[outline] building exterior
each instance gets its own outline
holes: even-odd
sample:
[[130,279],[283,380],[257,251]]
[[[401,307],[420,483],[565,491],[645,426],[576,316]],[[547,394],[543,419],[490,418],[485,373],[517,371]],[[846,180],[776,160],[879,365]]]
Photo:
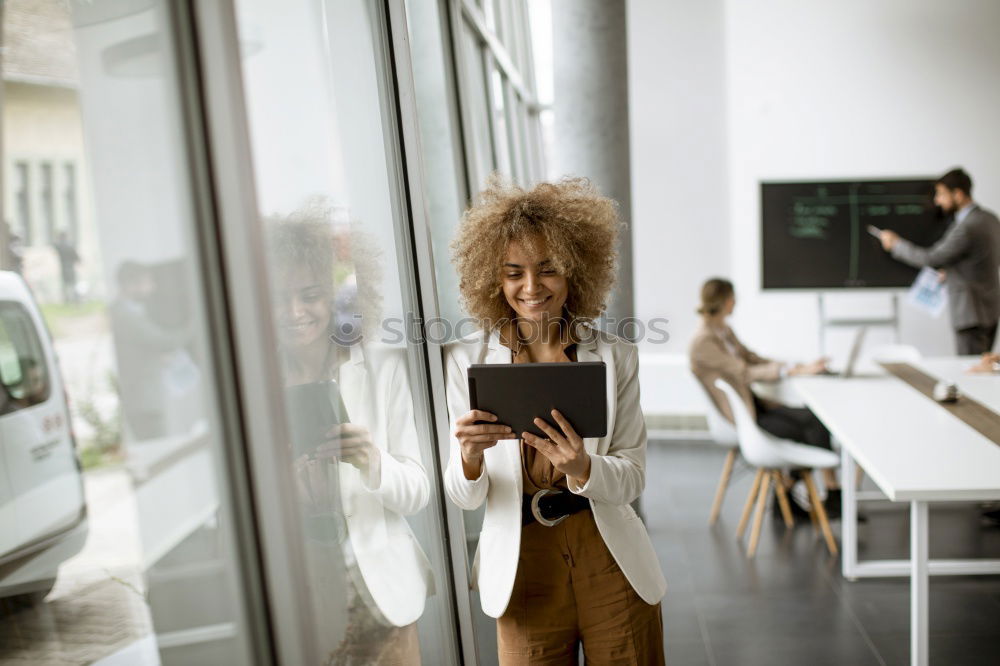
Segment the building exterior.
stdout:
[[14,0],[4,3],[2,71],[3,75],[3,216],[23,247],[23,274],[41,302],[53,302],[62,298],[58,258],[53,246],[63,231],[81,258],[77,270],[78,288],[89,298],[102,298],[104,294],[92,208],[82,128],[75,46],[68,3],[57,0]]

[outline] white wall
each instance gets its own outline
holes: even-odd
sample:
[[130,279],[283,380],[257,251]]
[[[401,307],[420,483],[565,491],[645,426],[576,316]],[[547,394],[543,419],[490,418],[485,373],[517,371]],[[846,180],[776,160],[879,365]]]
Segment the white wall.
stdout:
[[705,276],[729,273],[728,194],[726,160],[725,80],[722,0],[629,0],[627,6],[632,213],[635,311],[639,319],[669,318],[670,343],[650,350],[683,352],[696,324],[697,291]]
[[[799,2],[787,0],[683,2],[679,0],[631,0],[629,14],[634,228],[637,257],[636,300],[640,318],[672,313],[674,341],[669,351],[682,351],[697,318],[691,312],[701,280],[716,272],[729,273],[737,286],[739,302],[734,324],[744,339],[764,353],[799,360],[819,354],[817,303],[813,295],[759,292],[759,181],[767,179],[823,179],[938,175],[956,164],[964,166],[976,180],[975,197],[988,207],[1000,208],[1000,134],[995,129],[1000,100],[1000,2],[970,0],[959,5],[931,0],[835,1]],[[936,321],[903,305],[902,338],[928,354],[949,354],[953,347],[947,316]],[[841,310],[874,313],[887,307],[887,296],[843,295],[832,304]],[[846,346],[846,330],[832,340],[834,352]],[[887,333],[877,331],[871,340],[889,339]]]

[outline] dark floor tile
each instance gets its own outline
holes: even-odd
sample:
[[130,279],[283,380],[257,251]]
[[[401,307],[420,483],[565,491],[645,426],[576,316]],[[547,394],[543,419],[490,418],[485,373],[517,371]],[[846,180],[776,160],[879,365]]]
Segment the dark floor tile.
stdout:
[[704,637],[693,594],[680,593],[673,589],[670,589],[662,602],[662,612],[665,637],[668,643],[677,641],[683,643],[704,642]]
[[713,666],[713,662],[709,658],[706,648],[703,642],[684,642],[672,640],[668,637],[665,642],[665,653],[666,663],[671,666]]
[[[959,666],[1000,666],[1000,648],[997,644],[998,632],[984,635],[965,634],[949,635],[931,635],[929,642],[929,662],[934,665]],[[910,634],[880,634],[871,637],[877,650],[887,666],[908,666],[910,662]]]
[[[931,558],[952,559],[970,559],[996,556],[1000,551],[1000,529],[984,527],[980,524],[979,511],[976,504],[962,504],[931,505],[929,514],[930,554]],[[909,507],[904,504],[889,505],[879,504],[876,508],[865,512],[869,521],[859,526],[859,559],[904,559],[909,557],[909,538],[910,534]]]
[[[982,634],[994,632],[1000,637],[1000,605],[975,582],[966,579],[956,580],[945,577],[932,577],[930,582],[929,617],[930,634]],[[889,581],[862,580],[845,587],[842,591],[843,598],[869,633],[907,633],[910,626],[910,586],[908,578]]]
[[712,642],[710,647],[716,666],[882,666],[882,662],[872,648],[860,634],[852,635],[848,634],[831,636],[820,634],[804,635],[787,632],[779,632],[772,635],[763,635],[750,639],[738,639]]
[[690,575],[689,570],[690,566],[687,553],[683,542],[678,539],[659,538],[651,537],[653,544],[661,565],[665,571],[672,571],[676,574],[681,574],[685,580],[690,580]]
[[694,587],[700,592],[738,593],[783,590],[793,594],[805,591],[833,594],[829,579],[837,573],[838,561],[832,558],[806,533],[802,543],[793,543],[790,548],[787,541],[799,541],[797,533],[791,535],[767,533],[762,535],[757,554],[751,559],[746,556],[746,542],[738,543],[726,529],[725,533],[712,535],[711,539],[690,540],[686,543]]
[[781,636],[822,636],[826,638],[849,636],[862,637],[854,620],[845,608],[833,594],[811,594],[789,595],[783,592],[766,592],[755,594],[738,594],[734,593],[709,595],[699,594],[695,600],[699,612],[704,620],[710,644],[714,645],[716,641],[731,641],[736,639],[753,640],[764,637]]

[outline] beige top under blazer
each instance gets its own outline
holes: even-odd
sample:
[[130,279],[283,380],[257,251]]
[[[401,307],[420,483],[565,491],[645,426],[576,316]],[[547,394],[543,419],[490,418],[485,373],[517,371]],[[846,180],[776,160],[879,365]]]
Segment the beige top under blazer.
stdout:
[[[568,481],[569,491],[588,498],[601,536],[625,576],[640,597],[649,604],[657,604],[666,592],[666,582],[645,527],[629,504],[642,494],[645,482],[646,429],[640,408],[637,351],[636,346],[617,337],[584,329],[577,347],[577,361],[605,361],[607,369],[608,436],[583,440],[592,462],[589,481],[582,487]],[[522,468],[519,439],[503,440],[485,452],[483,472],[477,480],[467,480],[463,473],[459,443],[452,434],[450,456],[444,479],[447,496],[463,510],[474,510],[485,501],[486,510],[472,577],[478,585],[483,611],[489,616],[500,617],[507,607],[516,577],[521,537]],[[446,346],[447,397],[453,433],[457,418],[470,410],[466,369],[473,363],[512,364],[512,354],[495,332],[489,335],[477,333]]]

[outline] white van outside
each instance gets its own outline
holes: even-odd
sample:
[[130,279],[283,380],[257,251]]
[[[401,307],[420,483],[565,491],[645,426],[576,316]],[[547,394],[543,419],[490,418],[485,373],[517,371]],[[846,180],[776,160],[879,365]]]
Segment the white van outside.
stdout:
[[87,537],[87,515],[80,464],[76,453],[66,396],[50,336],[29,289],[17,274],[0,270],[0,597],[17,596],[24,600],[39,601],[48,593],[54,584],[59,565],[82,549]]

